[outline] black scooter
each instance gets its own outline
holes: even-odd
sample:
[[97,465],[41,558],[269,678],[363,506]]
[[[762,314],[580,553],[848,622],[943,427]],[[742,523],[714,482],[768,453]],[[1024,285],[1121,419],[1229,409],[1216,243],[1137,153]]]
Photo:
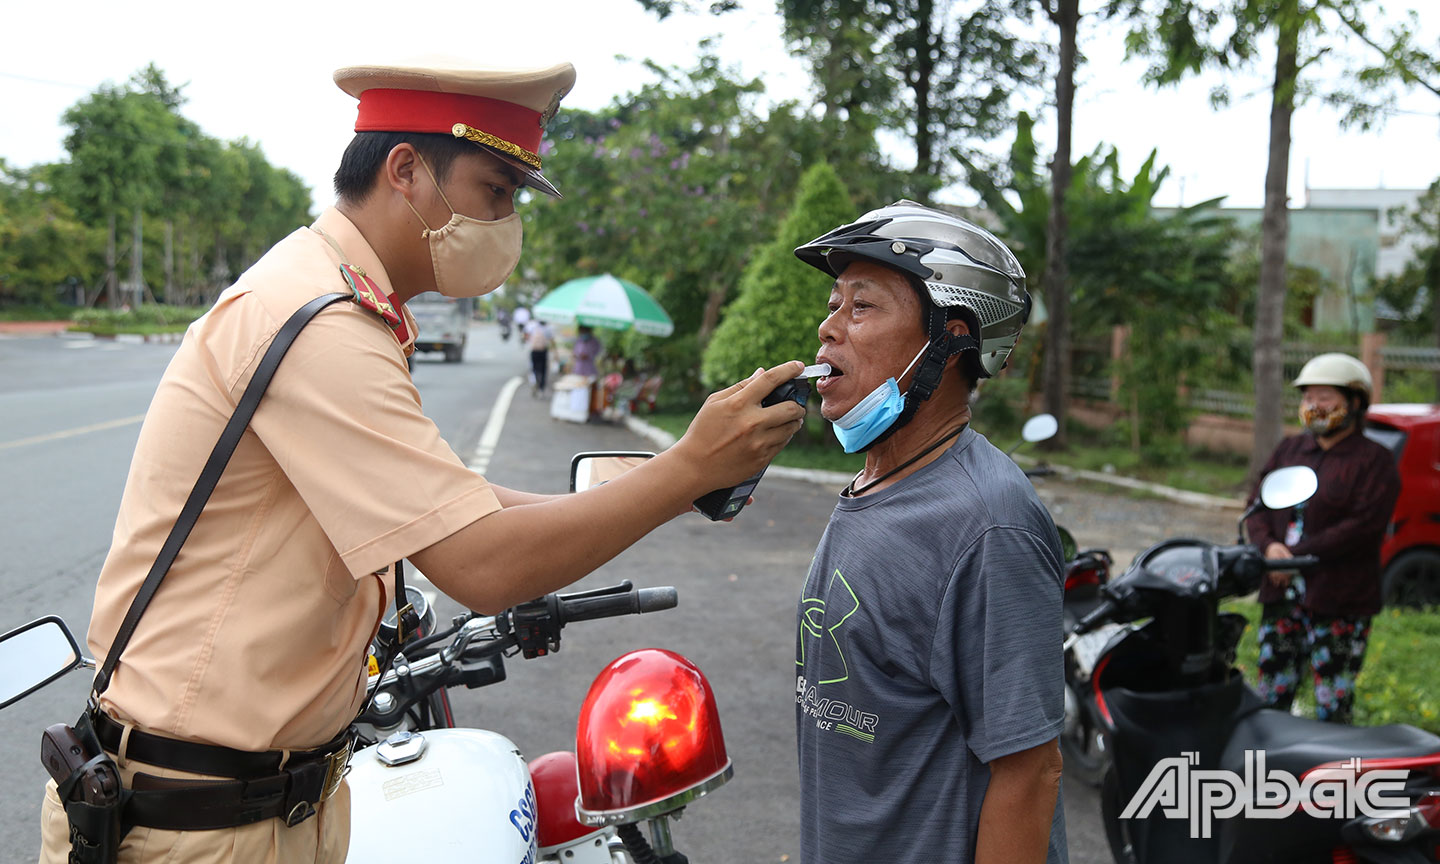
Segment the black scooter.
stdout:
[[[1221,598],[1253,593],[1268,571],[1313,567],[1314,558],[1267,560],[1254,545],[1223,546],[1200,540],[1174,538],[1143,552],[1127,572],[1102,588],[1102,602],[1078,623],[1066,643],[1067,653],[1105,624],[1119,626],[1101,636],[1085,709],[1102,724],[1112,761],[1102,784],[1102,810],[1112,854],[1120,864],[1248,864],[1252,862],[1415,864],[1440,860],[1440,737],[1410,726],[1351,727],[1304,719],[1267,707],[1233,667],[1235,647],[1247,623],[1243,616],[1218,611]],[[1308,500],[1316,490],[1315,472],[1303,467],[1282,469],[1266,477],[1260,497],[1266,507],[1283,510]]]

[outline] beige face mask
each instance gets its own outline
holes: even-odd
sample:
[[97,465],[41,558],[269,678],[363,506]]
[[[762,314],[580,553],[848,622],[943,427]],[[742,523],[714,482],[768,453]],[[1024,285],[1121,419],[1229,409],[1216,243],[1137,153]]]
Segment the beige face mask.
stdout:
[[421,237],[428,239],[437,289],[443,295],[454,298],[478,297],[495,290],[512,274],[519,260],[523,239],[523,228],[518,212],[494,221],[478,220],[458,214],[449,203],[427,163],[421,158],[421,162],[447,207],[453,211],[450,221],[439,229],[431,229],[407,198],[406,203],[426,227]]

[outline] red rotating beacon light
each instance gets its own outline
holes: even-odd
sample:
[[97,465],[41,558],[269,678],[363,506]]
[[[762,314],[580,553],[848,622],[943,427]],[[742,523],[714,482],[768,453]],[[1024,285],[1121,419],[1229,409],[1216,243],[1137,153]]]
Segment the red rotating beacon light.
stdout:
[[724,784],[734,773],[726,752],[713,690],[701,670],[681,655],[661,649],[642,649],[625,654],[610,663],[594,680],[581,708],[577,732],[577,766],[580,796],[575,807],[581,822],[590,825],[634,823],[672,812]]

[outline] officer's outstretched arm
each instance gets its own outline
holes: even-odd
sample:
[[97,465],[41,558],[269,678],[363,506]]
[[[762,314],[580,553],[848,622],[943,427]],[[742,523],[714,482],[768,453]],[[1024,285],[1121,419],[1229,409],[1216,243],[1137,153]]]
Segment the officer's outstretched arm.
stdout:
[[795,361],[772,368],[710,396],[684,435],[673,447],[612,481],[579,494],[508,507],[481,518],[410,558],[440,590],[472,609],[489,614],[568,585],[600,566],[664,522],[691,509],[691,501],[715,489],[736,485],[765,467],[803,424],[805,409],[789,401],[762,409],[760,400],[804,369]]

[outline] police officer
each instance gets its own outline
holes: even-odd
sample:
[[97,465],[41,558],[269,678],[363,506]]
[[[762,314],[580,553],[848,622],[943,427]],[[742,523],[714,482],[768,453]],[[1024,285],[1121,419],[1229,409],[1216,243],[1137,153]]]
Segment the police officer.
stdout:
[[[558,197],[541,170],[541,133],[575,78],[567,64],[537,70],[352,66],[335,72],[336,83],[360,102],[356,132],[335,175],[338,203],[272,248],[191,327],[160,383],[142,428],[96,595],[88,642],[92,656],[104,657],[220,433],[280,325],[307,301],[334,292],[352,292],[355,301],[329,305],[297,336],[182,551],[142,617],[92,717],[127,786],[140,774],[175,780],[246,778],[258,789],[320,759],[333,777],[344,767],[333,743],[355,716],[365,691],[367,646],[392,598],[391,562],[408,557],[446,594],[487,614],[565,586],[600,565],[713,489],[734,484],[760,470],[799,427],[804,410],[792,403],[761,409],[760,399],[800,369],[799,362],[770,369],[711,396],[675,447],[583,496],[541,496],[498,487],[464,466],[424,414],[406,366],[416,328],[404,302],[424,291],[469,298],[495,289],[512,272],[521,251],[521,225],[513,197],[522,185]],[[135,826],[121,846],[120,861],[344,861],[348,842],[348,792],[341,782],[324,799],[259,822],[217,804],[201,819],[180,806],[160,820],[180,829]],[[67,821],[51,783],[42,815],[42,862],[64,861],[68,851]]]

